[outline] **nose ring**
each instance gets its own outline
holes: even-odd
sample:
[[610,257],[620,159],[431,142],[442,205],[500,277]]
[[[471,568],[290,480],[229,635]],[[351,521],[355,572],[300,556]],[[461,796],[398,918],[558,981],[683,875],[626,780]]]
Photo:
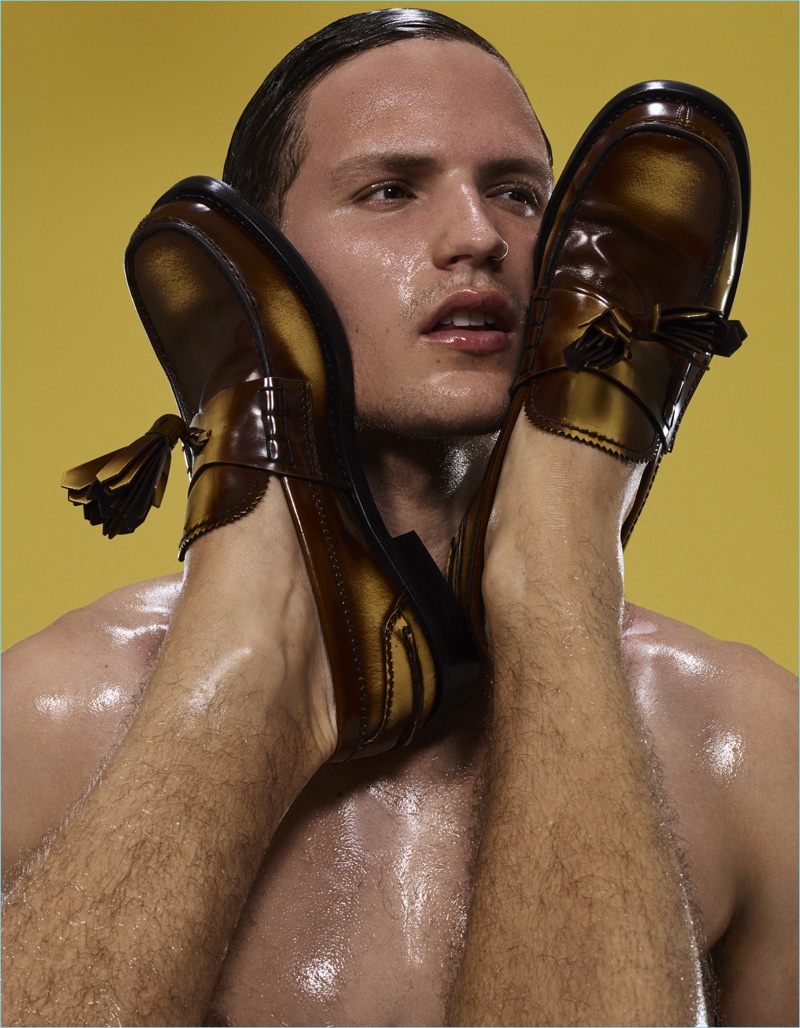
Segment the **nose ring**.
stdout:
[[499,264],[506,258],[509,252],[509,245],[505,240],[501,240],[506,250],[499,256],[493,256],[488,259],[494,261]]

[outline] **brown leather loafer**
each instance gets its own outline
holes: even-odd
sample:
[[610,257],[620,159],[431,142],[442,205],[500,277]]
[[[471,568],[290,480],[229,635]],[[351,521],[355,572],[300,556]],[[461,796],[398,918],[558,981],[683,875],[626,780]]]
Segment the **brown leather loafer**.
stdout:
[[625,544],[647,497],[662,456],[670,451],[685,409],[713,355],[730,356],[746,336],[739,323],[727,320],[740,274],[749,210],[749,161],[745,135],[734,113],[714,95],[684,83],[655,81],[634,86],[615,97],[597,116],[573,152],[547,206],[535,252],[535,283],[529,337],[508,418],[483,481],[451,550],[449,576],[484,647],[480,585],[483,566],[483,539],[508,439],[521,409],[536,426],[599,447],[621,458],[648,464],[634,506],[622,529]]
[[415,533],[390,539],[367,487],[355,440],[352,370],[347,342],[335,311],[310,269],[279,231],[227,184],[200,177],[184,180],[164,195],[134,233],[126,254],[126,270],[135,305],[172,386],[182,418],[162,417],[138,443],[67,473],[64,482],[74,503],[83,503],[88,520],[103,524],[108,535],[133,530],[162,492],[170,445],[182,437],[190,475],[188,510],[180,555],[201,535],[246,515],[256,506],[270,483],[283,489],[296,529],[317,603],[333,674],[339,733],[338,760],[407,744],[422,725],[462,705],[477,679],[477,657],[467,623],[443,577]]

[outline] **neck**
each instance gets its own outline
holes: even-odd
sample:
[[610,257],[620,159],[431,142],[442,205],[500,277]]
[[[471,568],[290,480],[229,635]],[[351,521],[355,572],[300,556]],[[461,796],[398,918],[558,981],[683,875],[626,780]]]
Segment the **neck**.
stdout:
[[361,454],[368,482],[379,511],[390,534],[397,536],[413,530],[417,533],[440,567],[444,568],[451,540],[478,486],[495,439],[494,435],[458,438],[410,439],[370,428],[361,430],[359,440]]

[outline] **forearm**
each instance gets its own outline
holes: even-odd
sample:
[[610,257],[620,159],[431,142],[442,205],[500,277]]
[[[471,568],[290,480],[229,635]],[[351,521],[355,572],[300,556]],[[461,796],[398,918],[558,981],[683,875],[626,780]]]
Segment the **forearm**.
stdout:
[[50,847],[42,852],[8,897],[4,913],[4,1022],[10,1024],[201,1024],[229,940],[271,837],[284,813],[333,745],[315,723],[304,697],[325,686],[316,619],[310,615],[297,576],[281,568],[277,543],[270,550],[273,577],[266,591],[263,570],[226,549],[223,533],[216,533],[205,562],[184,588],[157,664],[132,725],[94,787]]
[[[212,702],[202,711],[192,709],[190,696],[179,697],[157,676],[150,686],[139,716],[99,782],[63,832],[11,894],[4,912],[4,1020],[8,1024],[200,1023],[225,950],[272,832],[309,774],[297,725],[287,713],[264,702],[242,703],[236,712],[221,710],[226,701]],[[242,656],[232,674],[250,677],[255,689],[265,687],[258,674]]]
[[[451,1015],[452,1023],[551,1024],[696,1024],[701,1000],[695,946],[678,868],[669,844],[638,727],[629,712],[599,698],[584,677],[581,701],[567,699],[575,678],[549,676],[535,698],[525,696],[526,679],[505,668],[503,686],[516,694],[512,701],[497,696],[494,717],[489,791],[464,963]],[[591,673],[613,683],[620,669],[594,664]]]
[[551,496],[559,496],[557,531],[540,535],[541,526],[554,519],[544,475],[540,491],[527,510],[531,523],[505,535],[502,547],[494,549],[483,584],[494,663],[494,701],[488,793],[464,958],[450,1010],[451,1024],[693,1024],[704,1016],[696,946],[678,864],[672,849],[639,718],[626,682],[620,650],[621,571],[615,547],[584,533],[585,526],[570,516],[571,492],[560,483]]

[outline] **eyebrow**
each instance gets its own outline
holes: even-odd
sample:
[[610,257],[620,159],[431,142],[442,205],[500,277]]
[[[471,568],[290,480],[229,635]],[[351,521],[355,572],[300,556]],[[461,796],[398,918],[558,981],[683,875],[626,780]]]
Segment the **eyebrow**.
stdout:
[[334,182],[344,181],[351,178],[383,173],[391,170],[400,171],[433,171],[440,162],[433,157],[417,155],[400,151],[376,151],[363,154],[342,162],[332,170],[332,178]]
[[548,190],[552,188],[553,180],[553,169],[549,161],[520,156],[518,157],[500,158],[489,162],[481,168],[489,177],[503,177],[513,175],[521,175],[533,180],[539,185],[543,186]]
[[[403,151],[375,151],[346,160],[332,170],[333,183],[344,182],[352,178],[392,172],[413,171],[432,171],[442,164],[438,157],[415,154]],[[486,162],[480,166],[480,172],[488,177],[511,175],[524,175],[549,185],[552,175],[552,169],[547,161],[520,156],[514,157],[502,157]]]

